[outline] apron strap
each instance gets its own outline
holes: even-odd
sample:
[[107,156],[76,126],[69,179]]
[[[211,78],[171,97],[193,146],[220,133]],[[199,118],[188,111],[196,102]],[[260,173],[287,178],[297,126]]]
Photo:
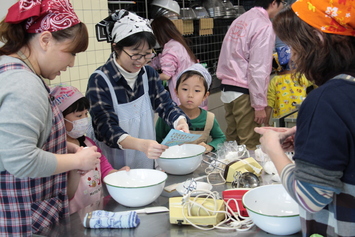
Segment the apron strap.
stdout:
[[198,144],[202,142],[204,142],[206,143],[210,135],[210,132],[213,126],[215,115],[211,112],[207,111],[206,120],[205,126],[203,131],[190,131],[191,134],[201,134],[201,137],[189,143],[192,144]]
[[[112,100],[114,107],[113,105],[116,115],[117,113],[116,107],[115,105],[119,104],[118,103],[116,95],[113,87],[112,84],[107,76],[104,72],[100,70],[97,70],[93,72],[99,74],[103,77],[107,84],[109,88]],[[143,83],[144,93],[147,93],[149,90],[148,79],[145,67],[143,67],[144,72],[142,80],[143,80]]]
[[212,129],[214,121],[215,116],[216,115],[211,112],[207,111],[206,122],[204,130],[208,130],[209,131]]
[[[115,96],[115,92],[113,87],[110,81],[106,75],[105,73],[100,70],[96,70],[95,72],[94,70],[94,73],[98,73],[99,74],[103,77],[107,84],[109,88],[111,96],[113,103],[114,104],[118,104],[117,97]],[[117,114],[116,108],[115,111]]]

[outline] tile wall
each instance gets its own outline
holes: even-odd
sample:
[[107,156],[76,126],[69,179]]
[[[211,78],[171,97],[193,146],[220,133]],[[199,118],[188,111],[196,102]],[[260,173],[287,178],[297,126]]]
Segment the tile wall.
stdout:
[[51,81],[46,81],[50,85],[61,83],[68,84],[77,87],[81,92],[85,94],[88,79],[95,69],[105,63],[111,52],[109,43],[105,42],[99,42],[96,40],[95,29],[95,24],[108,16],[108,9],[107,0],[72,0],[71,2],[76,13],[81,21],[85,23],[89,32],[89,44],[88,49],[84,52],[77,54],[74,67],[68,69],[55,79]]

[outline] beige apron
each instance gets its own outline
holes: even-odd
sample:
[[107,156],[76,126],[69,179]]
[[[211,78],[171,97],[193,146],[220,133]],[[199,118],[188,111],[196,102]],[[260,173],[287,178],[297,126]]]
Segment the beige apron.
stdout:
[[190,142],[190,144],[198,144],[202,142],[208,143],[207,142],[207,141],[210,136],[210,132],[213,126],[215,115],[211,112],[207,111],[206,123],[203,131],[190,131],[191,134],[202,134],[201,137],[200,137],[194,141]]

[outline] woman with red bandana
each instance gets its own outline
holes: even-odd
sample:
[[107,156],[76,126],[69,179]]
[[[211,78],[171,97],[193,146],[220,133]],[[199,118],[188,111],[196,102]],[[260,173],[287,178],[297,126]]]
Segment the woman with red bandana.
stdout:
[[[282,41],[289,45],[292,50],[292,58],[296,66],[296,73],[303,74],[319,87],[311,92],[303,102],[298,113],[297,128],[254,128],[261,136],[262,150],[267,153],[274,163],[280,175],[283,184],[288,192],[299,205],[303,236],[307,237],[316,234],[324,236],[355,236],[355,120],[353,114],[355,107],[354,93],[355,89],[355,14],[354,1],[313,0],[303,1],[299,0],[276,16],[273,21],[273,26],[276,33]],[[292,149],[295,153],[294,158],[294,165],[288,158],[283,151]]]
[[[69,214],[67,191],[67,170],[92,170],[99,161],[100,153],[96,152],[96,147],[83,149],[73,145],[69,146],[66,141],[66,132],[62,114],[51,98],[48,87],[42,78],[52,80],[63,71],[74,64],[75,54],[86,50],[88,43],[88,35],[86,27],[78,18],[68,0],[40,0],[34,1],[22,0],[11,6],[6,17],[0,24],[0,37],[4,44],[0,49],[0,198],[0,236],[30,236],[34,234],[48,235],[54,225],[67,218]],[[68,150],[76,154],[65,154]]]

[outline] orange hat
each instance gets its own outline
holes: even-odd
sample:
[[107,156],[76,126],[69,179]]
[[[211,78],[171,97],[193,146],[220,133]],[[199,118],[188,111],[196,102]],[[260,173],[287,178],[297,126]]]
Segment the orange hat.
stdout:
[[355,0],[299,0],[292,4],[292,8],[296,15],[304,21],[315,28],[319,29],[323,32],[327,33],[343,35],[351,36],[355,36]]

